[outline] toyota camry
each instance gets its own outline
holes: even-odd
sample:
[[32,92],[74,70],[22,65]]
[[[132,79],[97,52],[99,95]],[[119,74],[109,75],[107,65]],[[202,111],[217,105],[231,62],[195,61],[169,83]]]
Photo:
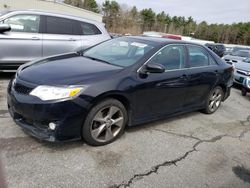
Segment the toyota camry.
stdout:
[[27,133],[42,140],[53,141],[61,141],[82,139],[88,144],[96,146],[108,144],[115,140],[123,133],[126,126],[132,126],[196,110],[200,110],[208,114],[214,113],[229,96],[233,78],[233,67],[226,63],[210,50],[204,46],[187,42],[151,37],[121,37],[104,42],[84,51],[53,56],[23,65],[19,68],[14,78],[10,82],[8,88],[8,109],[14,121]]

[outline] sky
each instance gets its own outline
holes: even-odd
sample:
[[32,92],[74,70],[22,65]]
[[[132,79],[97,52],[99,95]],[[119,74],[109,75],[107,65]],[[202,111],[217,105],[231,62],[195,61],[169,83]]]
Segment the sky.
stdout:
[[[160,13],[158,12],[164,11],[171,16],[184,16],[186,17],[191,16],[198,22],[205,21],[209,23],[219,23],[230,24],[236,22],[250,22],[250,0],[115,0],[120,4],[126,4],[131,7],[134,5],[140,10],[144,8],[152,8],[155,12]],[[100,4],[105,0],[95,0]]]

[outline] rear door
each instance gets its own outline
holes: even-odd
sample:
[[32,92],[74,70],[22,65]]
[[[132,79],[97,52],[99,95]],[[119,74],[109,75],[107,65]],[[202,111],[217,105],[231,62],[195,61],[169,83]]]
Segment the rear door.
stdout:
[[184,103],[184,107],[196,106],[200,106],[204,103],[207,96],[210,91],[215,85],[217,82],[219,78],[220,74],[219,66],[213,58],[203,47],[196,45],[186,45],[188,53],[188,64],[189,68],[186,70],[186,74],[188,81],[188,86],[186,98]]
[[43,22],[43,57],[59,54],[71,52],[74,52],[82,49],[82,47],[81,36],[76,34],[76,27],[77,21],[70,19],[63,18],[59,17],[49,16],[42,16]]
[[40,16],[32,14],[21,14],[19,15],[15,15],[7,18],[2,22],[11,25],[11,31],[0,34],[0,61],[1,65],[9,66],[14,65],[19,65],[37,58],[40,58],[42,55],[42,34],[39,33],[40,23]]

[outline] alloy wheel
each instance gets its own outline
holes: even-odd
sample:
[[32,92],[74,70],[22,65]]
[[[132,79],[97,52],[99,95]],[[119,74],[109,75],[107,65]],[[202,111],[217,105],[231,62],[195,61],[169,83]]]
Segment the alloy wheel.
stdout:
[[106,107],[98,111],[94,117],[91,124],[91,134],[93,139],[99,142],[107,142],[111,140],[117,136],[120,132],[122,128],[124,121],[124,116],[121,109],[119,107],[113,106],[108,106],[110,107]]
[[216,88],[211,95],[209,99],[209,110],[212,112],[216,111],[219,107],[221,103],[222,97],[222,93],[220,89],[218,88]]

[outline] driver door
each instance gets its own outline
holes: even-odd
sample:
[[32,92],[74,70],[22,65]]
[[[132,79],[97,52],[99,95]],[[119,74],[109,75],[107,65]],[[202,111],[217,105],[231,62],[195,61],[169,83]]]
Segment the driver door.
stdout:
[[162,116],[177,113],[181,111],[183,106],[187,89],[188,82],[185,76],[186,58],[184,45],[168,45],[158,52],[147,64],[153,63],[162,64],[166,69],[164,73],[148,73],[147,78],[138,78],[139,83],[136,90],[135,89],[134,98],[135,109],[134,112],[134,118],[138,120],[157,119]]
[[0,34],[0,44],[1,48],[0,53],[0,61],[1,65],[11,66],[12,65],[19,65],[26,62],[30,61],[34,59],[42,57],[42,34],[39,33],[40,23],[40,15],[35,15],[22,14],[18,15],[15,15],[5,19],[1,22],[11,26],[11,30],[12,31]]

